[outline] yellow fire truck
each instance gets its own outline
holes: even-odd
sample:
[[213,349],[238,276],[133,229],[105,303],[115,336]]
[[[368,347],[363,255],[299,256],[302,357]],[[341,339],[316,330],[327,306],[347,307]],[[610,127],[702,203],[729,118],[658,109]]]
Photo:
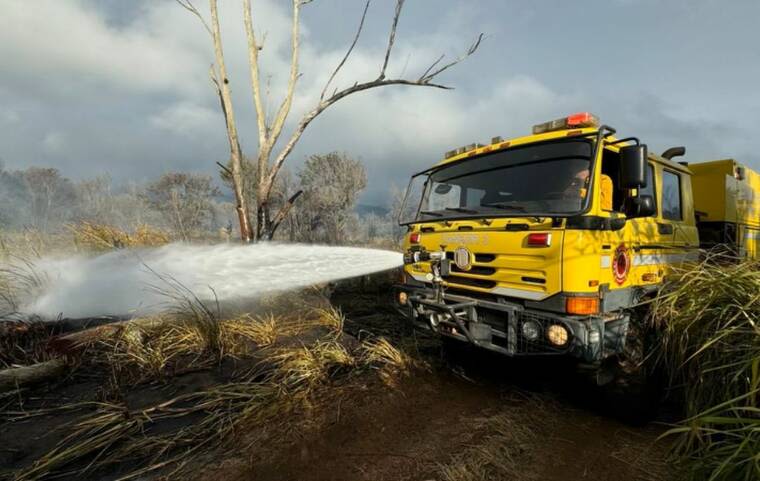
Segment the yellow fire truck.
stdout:
[[413,325],[508,356],[562,355],[575,358],[603,384],[616,378],[616,370],[641,351],[640,330],[633,307],[657,290],[672,265],[699,258],[700,248],[724,245],[740,255],[758,257],[760,237],[760,176],[732,159],[691,165],[672,160],[686,152],[681,146],[655,156],[635,137],[616,138],[614,128],[600,124],[593,114],[581,113],[534,126],[532,135],[508,140],[497,137],[486,145],[474,144],[448,152],[443,161],[411,178],[400,222],[408,228],[404,244],[404,280],[398,287],[398,303]]

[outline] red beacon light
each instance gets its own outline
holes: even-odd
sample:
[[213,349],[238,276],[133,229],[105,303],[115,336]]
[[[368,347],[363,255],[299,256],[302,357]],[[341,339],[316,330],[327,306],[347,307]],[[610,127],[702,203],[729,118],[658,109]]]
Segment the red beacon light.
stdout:
[[534,135],[548,132],[572,128],[599,127],[599,118],[588,112],[582,112],[580,113],[575,113],[563,118],[557,119],[540,124],[534,125],[532,131]]
[[551,233],[542,232],[544,233],[530,233],[527,238],[527,245],[530,247],[547,247],[551,245]]

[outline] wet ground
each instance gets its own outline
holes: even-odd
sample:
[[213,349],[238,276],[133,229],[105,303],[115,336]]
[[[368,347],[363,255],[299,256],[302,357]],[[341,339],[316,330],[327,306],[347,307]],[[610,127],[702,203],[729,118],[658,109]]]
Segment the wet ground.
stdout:
[[514,436],[499,437],[497,441],[511,444],[509,452],[519,469],[513,479],[622,481],[631,480],[647,481],[674,479],[666,459],[667,445],[657,439],[666,429],[667,414],[645,426],[634,426],[622,420],[620,409],[560,360],[538,361],[513,361],[494,354],[469,351],[457,352],[454,361],[440,358],[440,347],[435,340],[418,335],[410,340],[401,323],[387,321],[394,316],[385,290],[370,292],[365,288],[336,292],[332,299],[347,315],[346,330],[359,337],[364,330],[383,334],[399,342],[414,345],[422,357],[429,361],[429,369],[419,371],[395,390],[375,386],[353,397],[350,403],[335,407],[336,417],[326,428],[302,437],[299,441],[267,461],[220,471],[218,479],[309,480],[418,480],[441,479],[441,466],[450,465],[457,455],[480,445],[489,435],[489,419],[506,419],[529,432],[517,428]]
[[[344,391],[324,400],[324,405],[288,423],[273,445],[257,442],[254,436],[276,438],[269,433],[241,433],[239,448],[199,457],[182,478],[230,480],[335,480],[383,480],[484,479],[649,481],[675,479],[666,462],[667,444],[657,439],[666,429],[667,416],[644,426],[633,426],[619,419],[619,409],[560,361],[513,361],[497,355],[467,351],[449,359],[441,356],[439,341],[420,335],[409,335],[390,306],[388,288],[360,286],[335,291],[332,299],[346,314],[345,331],[359,339],[370,331],[405,346],[428,365],[390,387],[375,377],[336,388]],[[65,434],[59,430],[75,418],[75,414],[58,414],[0,424],[0,460],[5,468],[40,455]],[[225,380],[224,370],[183,374],[160,388],[147,386],[125,395],[138,403],[160,402],[162,396],[202,389]],[[472,453],[493,448],[496,442],[503,469],[487,478],[448,477],[446,469],[463,463]],[[44,392],[46,399],[86,400],[97,398],[97,386],[80,377],[76,384],[64,384]],[[69,479],[118,479],[121,471],[117,468],[114,472]],[[497,424],[503,428],[495,435]]]

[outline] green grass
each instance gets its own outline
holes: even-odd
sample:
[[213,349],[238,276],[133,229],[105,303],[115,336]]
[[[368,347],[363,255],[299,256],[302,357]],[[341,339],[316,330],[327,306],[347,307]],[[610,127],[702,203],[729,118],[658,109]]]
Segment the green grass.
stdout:
[[652,306],[653,320],[664,332],[661,356],[673,386],[682,390],[686,419],[665,434],[675,438],[674,454],[691,480],[731,481],[760,479],[760,317],[760,263],[756,261],[735,262],[719,256],[712,256],[698,265],[678,272]]

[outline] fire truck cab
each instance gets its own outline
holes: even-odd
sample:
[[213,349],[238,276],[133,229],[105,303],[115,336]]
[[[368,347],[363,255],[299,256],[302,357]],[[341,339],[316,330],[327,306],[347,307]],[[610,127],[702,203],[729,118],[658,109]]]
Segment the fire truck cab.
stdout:
[[[722,224],[711,226],[723,233],[724,226],[737,218],[711,207],[710,187],[700,174],[696,185],[691,167],[672,160],[685,152],[681,146],[655,156],[637,137],[616,137],[616,131],[586,112],[534,126],[532,135],[506,140],[496,136],[488,145],[474,144],[450,151],[441,162],[412,176],[399,222],[409,228],[404,241],[404,273],[397,300],[407,319],[419,328],[509,356],[571,356],[586,366],[602,367],[606,361],[626,355],[626,340],[635,329],[632,308],[657,290],[673,265],[699,257],[700,241],[699,228],[714,220]],[[735,235],[754,239],[758,232],[757,225],[738,228]],[[757,196],[746,202],[740,218],[746,220],[757,206]],[[721,165],[713,174],[724,183],[728,167]],[[745,243],[744,251],[757,253],[757,244]],[[694,200],[693,191],[701,195],[703,200]]]

